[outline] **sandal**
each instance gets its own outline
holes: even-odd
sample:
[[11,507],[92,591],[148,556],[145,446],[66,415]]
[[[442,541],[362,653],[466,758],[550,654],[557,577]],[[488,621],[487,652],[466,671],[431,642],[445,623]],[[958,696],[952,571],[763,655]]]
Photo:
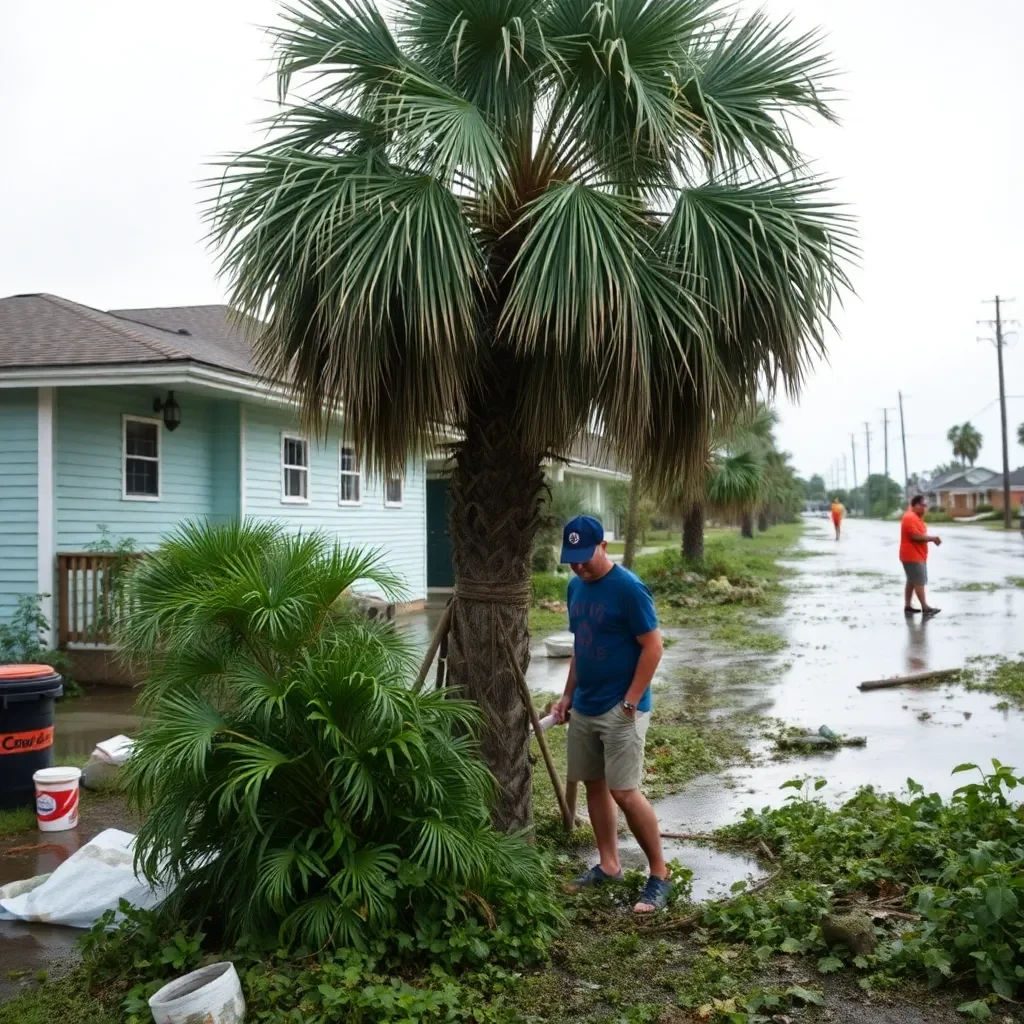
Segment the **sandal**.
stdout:
[[599,865],[595,865],[582,875],[577,877],[564,888],[566,892],[574,893],[586,888],[610,882],[622,881],[624,876],[621,870],[616,874],[608,874]]
[[672,886],[670,877],[664,879],[651,875],[645,885],[642,897],[634,907],[634,913],[644,914],[666,909]]

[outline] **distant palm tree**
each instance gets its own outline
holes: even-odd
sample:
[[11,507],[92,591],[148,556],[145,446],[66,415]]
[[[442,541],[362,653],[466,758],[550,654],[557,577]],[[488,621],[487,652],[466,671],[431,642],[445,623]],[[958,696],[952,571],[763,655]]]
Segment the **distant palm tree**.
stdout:
[[546,456],[565,454],[595,420],[624,465],[655,490],[684,477],[700,491],[712,419],[754,396],[764,381],[797,390],[812,360],[824,352],[824,327],[851,248],[850,228],[796,148],[791,122],[805,114],[834,119],[828,101],[832,68],[816,34],[796,36],[761,12],[746,16],[722,0],[392,0],[386,19],[371,0],[290,0],[275,35],[279,93],[286,101],[266,145],[230,161],[210,211],[234,307],[264,322],[254,350],[265,375],[290,384],[307,425],[322,432],[338,413],[369,470],[400,473],[410,451],[449,441],[454,432],[450,527],[455,577],[448,665],[451,682],[484,708],[483,756],[500,783],[495,822],[516,829],[532,819],[528,724],[505,643],[523,668],[529,662],[528,605],[530,558]]
[[959,458],[962,464],[966,462],[973,466],[980,452],[984,438],[970,422],[965,422],[964,424],[952,427],[947,434],[947,439],[951,444],[954,457]]
[[1017,437],[1019,445],[1024,445],[1024,421],[1018,425],[1017,432]]

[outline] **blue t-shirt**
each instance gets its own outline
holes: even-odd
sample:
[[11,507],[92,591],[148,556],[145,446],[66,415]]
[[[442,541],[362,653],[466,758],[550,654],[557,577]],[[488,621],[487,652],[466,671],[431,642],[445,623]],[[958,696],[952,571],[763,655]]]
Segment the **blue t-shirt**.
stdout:
[[[623,699],[632,682],[642,648],[636,638],[658,628],[653,599],[648,589],[637,576],[616,564],[610,572],[596,582],[588,583],[575,576],[569,583],[567,597],[570,629],[574,635],[575,668],[577,683],[572,706],[582,714],[590,716],[605,714]],[[642,712],[651,709],[651,691],[649,686],[637,706]]]

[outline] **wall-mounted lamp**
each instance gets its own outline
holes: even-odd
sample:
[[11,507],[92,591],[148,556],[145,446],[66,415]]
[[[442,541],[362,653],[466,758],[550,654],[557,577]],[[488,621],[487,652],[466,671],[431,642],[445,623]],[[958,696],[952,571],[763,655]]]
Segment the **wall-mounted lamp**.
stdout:
[[164,425],[169,431],[173,431],[180,425],[181,419],[181,410],[180,406],[175,399],[173,391],[169,391],[166,400],[162,401],[158,398],[154,400],[153,406],[154,412],[162,412]]

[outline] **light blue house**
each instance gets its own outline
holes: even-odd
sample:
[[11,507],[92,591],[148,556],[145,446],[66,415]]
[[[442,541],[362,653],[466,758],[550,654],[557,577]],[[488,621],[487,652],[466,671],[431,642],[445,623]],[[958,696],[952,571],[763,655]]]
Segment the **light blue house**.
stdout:
[[[426,464],[422,458],[409,459],[404,475],[387,481],[364,473],[340,430],[322,442],[303,434],[287,397],[257,379],[245,334],[227,317],[227,306],[99,311],[49,294],[30,294],[0,299],[0,622],[8,617],[20,595],[58,593],[55,571],[59,554],[80,552],[97,539],[104,523],[115,537],[133,537],[141,550],[152,548],[184,518],[278,520],[291,530],[323,529],[346,543],[378,547],[390,566],[404,577],[410,607],[426,600]],[[46,610],[51,621],[58,625],[60,601],[54,597]]]

